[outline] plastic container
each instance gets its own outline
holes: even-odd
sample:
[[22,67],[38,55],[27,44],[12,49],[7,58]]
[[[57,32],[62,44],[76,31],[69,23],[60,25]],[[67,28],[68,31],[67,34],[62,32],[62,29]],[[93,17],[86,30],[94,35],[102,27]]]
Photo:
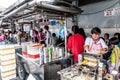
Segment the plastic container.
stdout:
[[78,56],[78,63],[82,62],[83,60],[82,55],[80,53]]
[[43,47],[40,46],[27,46],[27,53],[28,51],[27,55],[28,57],[33,58],[39,58],[40,54],[39,49]]

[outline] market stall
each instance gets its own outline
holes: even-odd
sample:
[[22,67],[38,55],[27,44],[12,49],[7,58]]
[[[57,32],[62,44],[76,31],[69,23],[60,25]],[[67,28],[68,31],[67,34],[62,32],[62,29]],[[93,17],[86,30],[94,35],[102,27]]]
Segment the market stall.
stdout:
[[[65,55],[64,48],[54,47],[43,47],[42,45],[33,43],[29,44],[31,43],[24,43],[24,47],[22,44],[22,53],[19,53],[18,51],[17,56],[17,66],[18,64],[17,69],[18,75],[20,79],[26,79],[24,78],[29,79],[31,74],[33,78],[34,77],[37,80],[46,80],[51,79],[49,80],[58,79],[60,78],[58,74],[57,73],[60,69],[61,71],[61,66],[64,64],[61,64],[61,61],[65,59],[67,59],[67,57],[65,57]],[[25,51],[25,47],[27,48]],[[28,45],[25,45],[26,44]],[[52,76],[54,77],[51,77]]]
[[[49,2],[36,0],[29,0],[31,1],[26,1],[15,4],[11,7],[6,10],[6,11],[2,13],[5,16],[1,19],[9,19],[16,24],[19,24],[19,22],[21,20],[24,22],[20,22],[21,23],[28,22],[32,23],[33,28],[37,28],[36,25],[36,23],[38,23],[40,27],[47,25],[52,26],[55,20],[56,21],[64,20],[64,27],[63,31],[65,32],[64,36],[65,42],[65,48],[55,47],[50,46],[50,47],[43,48],[42,45],[30,43],[21,43],[22,48],[22,52],[17,52],[17,73],[20,79],[22,80],[26,78],[29,80],[31,77],[37,80],[52,80],[60,77],[57,75],[57,71],[61,70],[61,64],[58,64],[63,60],[64,62],[64,58],[66,60],[67,49],[66,46],[67,39],[66,35],[66,17],[72,17],[76,14],[81,12],[81,9],[70,4],[66,2],[62,1]],[[52,31],[58,31],[53,29],[56,29],[51,27]],[[24,30],[29,30],[24,27],[23,26]],[[49,22],[50,20],[51,22],[51,23]],[[56,30],[58,28],[57,26]],[[18,28],[21,29],[23,28]],[[16,22],[17,20],[18,22]],[[40,21],[41,20],[43,21]],[[52,25],[49,25],[50,24]],[[17,30],[17,27],[16,28]],[[48,77],[45,77],[46,76]],[[54,77],[51,77],[52,76]]]

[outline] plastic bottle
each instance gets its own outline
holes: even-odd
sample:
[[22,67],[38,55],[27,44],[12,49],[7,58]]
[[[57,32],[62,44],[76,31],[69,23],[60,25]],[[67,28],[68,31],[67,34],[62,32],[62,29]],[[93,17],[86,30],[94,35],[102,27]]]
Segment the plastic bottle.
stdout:
[[49,62],[52,62],[52,48],[49,48],[48,51],[49,58]]

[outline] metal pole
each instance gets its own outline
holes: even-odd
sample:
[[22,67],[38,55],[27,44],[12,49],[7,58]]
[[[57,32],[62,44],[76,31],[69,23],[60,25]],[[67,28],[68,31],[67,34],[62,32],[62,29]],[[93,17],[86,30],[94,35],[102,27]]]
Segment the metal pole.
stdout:
[[65,22],[64,31],[65,35],[64,33],[65,37],[65,57],[69,56],[67,54],[67,24],[66,13],[65,15]]

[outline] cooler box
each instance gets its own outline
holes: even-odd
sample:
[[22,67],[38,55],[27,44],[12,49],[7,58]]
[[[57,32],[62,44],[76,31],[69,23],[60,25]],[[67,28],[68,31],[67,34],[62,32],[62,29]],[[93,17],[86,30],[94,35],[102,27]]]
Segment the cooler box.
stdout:
[[29,46],[27,46],[27,53],[28,57],[33,58],[39,58],[40,54],[40,50],[42,47],[42,45],[40,44],[33,44]]

